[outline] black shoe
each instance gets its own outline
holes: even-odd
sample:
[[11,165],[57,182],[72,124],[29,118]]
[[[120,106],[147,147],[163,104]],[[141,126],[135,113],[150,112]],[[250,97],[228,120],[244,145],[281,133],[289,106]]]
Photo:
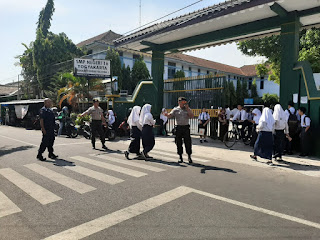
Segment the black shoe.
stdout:
[[302,153],[298,156],[303,157],[307,157],[308,155],[309,154]]
[[103,149],[108,150],[108,149],[103,143],[102,147]]
[[141,156],[145,159],[143,160],[148,161],[147,153],[144,152],[144,150],[141,154]]
[[200,139],[200,143],[203,143],[202,139],[201,141]]
[[204,142],[207,143],[208,142],[205,138]]
[[58,157],[58,156],[52,153],[47,156],[52,159],[57,159]]
[[181,154],[179,157],[179,159],[178,163],[183,163],[183,158]]
[[254,155],[250,155],[250,158],[256,161],[257,161],[257,157]]
[[130,160],[129,156],[129,152],[128,151],[124,151],[126,152],[124,153],[127,160]]
[[95,144],[92,144],[92,149],[96,149],[95,146]]
[[191,165],[193,162],[190,154],[188,157],[188,160]]
[[42,155],[38,154],[37,157],[38,160],[42,161],[46,161],[46,157],[45,159]]

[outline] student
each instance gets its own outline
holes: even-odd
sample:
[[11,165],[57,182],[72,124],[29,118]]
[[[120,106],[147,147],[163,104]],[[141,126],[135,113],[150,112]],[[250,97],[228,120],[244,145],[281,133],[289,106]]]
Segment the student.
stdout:
[[218,116],[218,120],[220,124],[220,132],[219,130],[220,134],[219,138],[222,142],[223,141],[225,133],[228,131],[228,125],[229,127],[228,123],[226,111],[224,108],[222,108]]
[[252,130],[252,135],[250,143],[251,148],[252,147],[254,147],[254,145],[257,139],[258,135],[257,130],[256,132],[256,128],[259,123],[259,122],[261,115],[261,111],[257,108],[255,108],[252,112],[253,117],[253,121],[252,119],[251,121],[253,125]]
[[138,156],[140,156],[140,141],[142,133],[141,134],[142,127],[139,120],[140,120],[140,113],[141,107],[139,106],[134,106],[132,110],[130,115],[129,115],[127,123],[129,124],[130,128],[130,132],[131,142],[129,146],[128,151],[125,151],[125,157],[129,160],[130,160],[129,155],[129,153],[134,153]]
[[168,122],[167,112],[165,108],[163,108],[160,115],[160,135],[168,136],[167,135],[166,126]]
[[230,120],[232,118],[233,119],[236,114],[237,114],[239,110],[238,111],[237,105],[234,105],[233,108],[230,113]]
[[284,149],[285,139],[285,134],[287,138],[291,138],[289,136],[289,131],[288,126],[287,117],[283,109],[280,104],[276,104],[274,108],[274,112],[273,115],[275,122],[274,147],[274,156],[275,160],[282,161],[283,147]]
[[244,109],[242,104],[239,104],[237,108],[238,110],[238,111],[233,118],[233,121],[239,121],[235,123],[242,126],[241,131],[241,138],[244,139],[245,137],[244,131],[245,127],[250,125],[250,124],[248,120],[248,114],[246,110]]
[[227,121],[229,124],[229,121],[231,117],[231,111],[228,105],[225,106],[225,112]]
[[153,125],[154,127],[156,121],[154,120],[152,115],[151,112],[151,105],[149,104],[145,104],[142,109],[141,111],[140,118],[139,122],[142,127],[142,140],[143,150],[142,155],[146,161],[150,158],[151,158],[148,154],[153,148],[155,144],[155,140],[153,130]]
[[309,155],[310,147],[311,141],[310,143],[311,137],[310,127],[311,125],[311,121],[310,117],[306,116],[306,108],[304,107],[300,107],[298,112],[301,118],[301,129],[300,138],[301,154],[298,156],[304,157]]
[[262,115],[259,121],[259,123],[257,127],[257,131],[259,131],[258,137],[254,147],[254,155],[250,155],[251,159],[257,160],[257,156],[264,158],[268,160],[267,164],[272,165],[272,161],[273,139],[273,134],[275,120],[274,120],[271,109],[267,108],[266,106],[263,110]]
[[[210,121],[210,116],[208,112],[207,112],[205,108],[203,108],[201,113],[198,118],[199,123],[198,124],[198,129],[200,132],[200,129],[204,129],[204,134],[202,135],[200,135],[200,143],[207,142],[206,138],[207,132],[207,128],[208,124]],[[202,140],[203,139],[205,140]]]

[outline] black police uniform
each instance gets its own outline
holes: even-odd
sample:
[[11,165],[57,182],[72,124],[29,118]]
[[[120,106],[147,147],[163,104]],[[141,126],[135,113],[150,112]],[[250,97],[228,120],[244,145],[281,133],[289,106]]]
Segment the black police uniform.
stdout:
[[43,134],[42,141],[40,147],[38,151],[38,156],[42,156],[43,153],[46,149],[47,148],[49,153],[49,157],[54,155],[53,152],[53,146],[55,138],[54,132],[55,124],[55,116],[53,112],[50,108],[42,107],[40,110],[40,116],[39,114],[40,119],[43,119],[44,125],[44,129],[46,130],[46,134]]

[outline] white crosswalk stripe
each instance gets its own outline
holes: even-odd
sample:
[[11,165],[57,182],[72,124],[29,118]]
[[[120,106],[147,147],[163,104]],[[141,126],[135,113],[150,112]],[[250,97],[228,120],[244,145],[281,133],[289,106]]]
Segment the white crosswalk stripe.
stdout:
[[9,168],[5,168],[7,169],[0,169],[0,174],[15,185],[25,192],[30,196],[39,202],[44,205],[47,204],[60,200],[61,200],[61,198],[37,184],[25,177],[13,170]]
[[148,170],[156,172],[161,172],[166,170],[164,169],[155,167],[144,164],[139,163],[128,160],[120,159],[119,156],[120,158],[119,154],[98,155],[94,155],[94,154],[90,156],[94,156],[101,159],[108,160],[108,161],[117,163],[124,164],[130,166],[131,166]]
[[[158,156],[162,156],[161,157],[163,156],[170,157],[174,158],[178,160],[178,156],[177,154],[161,151],[162,150],[153,149],[150,155],[154,154]],[[201,159],[192,157],[192,160],[196,162],[201,162],[206,163],[204,162],[209,162],[209,160]]]
[[91,170],[90,169],[79,166],[67,166],[63,168],[65,168],[78,173],[92,178],[112,185],[123,182],[124,180],[99,172]]
[[0,218],[6,216],[16,213],[23,211],[17,206],[5,195],[0,191]]
[[73,190],[81,194],[95,190],[97,189],[93,187],[76,180],[51,170],[47,168],[37,164],[27,164],[29,165],[25,165],[25,167],[55,182]]
[[103,162],[80,156],[75,156],[70,158],[72,158],[72,159],[83,162],[89,164],[99,167],[104,168],[109,170],[114,171],[131,176],[136,177],[140,177],[148,175],[148,174],[134,170],[122,167],[107,163]]

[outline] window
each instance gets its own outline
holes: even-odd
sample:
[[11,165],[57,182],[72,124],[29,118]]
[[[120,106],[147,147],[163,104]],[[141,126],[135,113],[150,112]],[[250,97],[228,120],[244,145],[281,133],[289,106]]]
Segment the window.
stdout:
[[121,51],[119,51],[119,56],[122,57],[123,57],[123,52]]
[[251,79],[253,78],[249,78],[249,81],[253,80]]
[[264,89],[264,81],[262,79],[260,82],[260,88],[261,90]]
[[198,70],[198,76],[202,75],[201,74],[201,70],[199,68]]
[[207,75],[211,74],[210,73],[209,69],[208,71],[207,69]]
[[248,85],[248,90],[250,90],[252,86],[252,81],[249,80]]
[[184,66],[182,64],[182,70],[184,70]]
[[228,75],[228,78],[231,79],[231,75]]
[[134,64],[136,60],[140,58],[140,55],[138,55],[134,54],[133,57],[133,64]]
[[168,62],[168,79],[170,79],[174,78],[176,71],[176,63]]
[[192,77],[192,69],[193,68],[189,67],[189,77]]

